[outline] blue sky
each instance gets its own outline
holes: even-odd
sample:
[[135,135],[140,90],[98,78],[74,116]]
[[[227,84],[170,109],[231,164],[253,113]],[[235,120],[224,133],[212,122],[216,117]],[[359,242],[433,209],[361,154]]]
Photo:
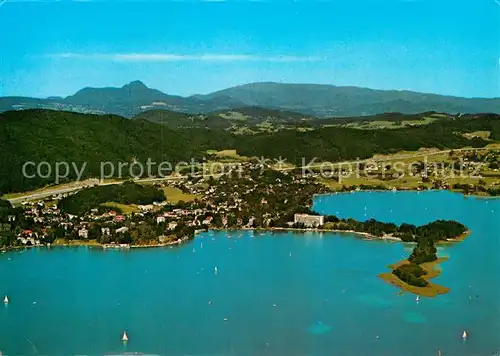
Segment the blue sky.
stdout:
[[403,89],[471,97],[500,97],[500,2],[481,0],[459,1],[435,0],[352,0],[320,2],[249,2],[241,1],[211,2],[186,1],[170,2],[69,1],[49,2],[22,2],[7,0],[0,7],[0,96],[19,95],[32,96],[69,95],[86,86],[121,86],[133,80],[140,80],[149,86],[171,94],[188,95],[213,91],[249,82],[266,81],[362,86],[380,89]]

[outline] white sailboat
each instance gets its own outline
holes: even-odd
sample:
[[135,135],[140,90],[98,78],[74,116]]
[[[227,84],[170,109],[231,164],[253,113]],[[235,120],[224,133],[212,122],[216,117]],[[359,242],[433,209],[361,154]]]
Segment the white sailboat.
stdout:
[[420,298],[417,294],[416,298],[416,302],[419,302],[420,300]]
[[464,340],[467,339],[468,336],[466,331],[464,329],[462,336],[462,337]]
[[214,274],[217,274],[218,273],[218,269],[216,265],[214,268]]
[[7,304],[9,303],[9,299],[7,295],[5,295],[4,299],[4,303]]
[[126,331],[124,331],[122,337],[122,339],[120,339],[124,342],[127,342],[129,339],[127,334]]

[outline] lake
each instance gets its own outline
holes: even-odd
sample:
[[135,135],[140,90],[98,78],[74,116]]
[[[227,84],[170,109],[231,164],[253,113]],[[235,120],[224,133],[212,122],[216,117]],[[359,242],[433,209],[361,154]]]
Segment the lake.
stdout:
[[[422,224],[438,219],[454,219],[468,226],[473,232],[464,242],[439,248],[439,255],[450,257],[441,267],[444,271],[434,282],[451,288],[450,293],[434,298],[422,298],[418,304],[412,294],[397,295],[399,290],[378,278],[377,274],[387,271],[386,266],[408,256],[411,247],[400,243],[364,240],[348,234],[324,233],[265,233],[248,231],[208,232],[202,234],[193,242],[177,248],[135,249],[128,251],[113,251],[94,248],[41,248],[4,253],[0,257],[0,295],[7,294],[11,302],[0,309],[0,349],[4,355],[92,355],[134,353],[169,355],[437,355],[439,349],[446,355],[493,355],[500,350],[500,281],[499,276],[500,200],[475,198],[444,191],[425,192],[364,192],[318,196],[313,207],[318,212],[363,220],[373,218],[388,222]],[[130,339],[125,345],[120,339],[125,329]],[[461,338],[464,329],[470,336],[465,342]]]

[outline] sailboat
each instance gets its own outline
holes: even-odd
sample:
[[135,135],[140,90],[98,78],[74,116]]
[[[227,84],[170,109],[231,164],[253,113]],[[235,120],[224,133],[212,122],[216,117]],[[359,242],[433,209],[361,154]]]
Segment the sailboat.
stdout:
[[416,302],[419,302],[420,300],[420,298],[417,294],[416,298]]
[[9,299],[7,295],[5,295],[4,299],[4,303],[7,304],[9,303]]
[[130,339],[128,339],[128,336],[126,332],[127,331],[124,331],[122,337],[122,339],[120,339],[124,342],[126,342]]
[[218,273],[218,269],[216,265],[214,268],[214,273],[217,274]]
[[466,331],[463,331],[462,338],[465,340],[468,336]]

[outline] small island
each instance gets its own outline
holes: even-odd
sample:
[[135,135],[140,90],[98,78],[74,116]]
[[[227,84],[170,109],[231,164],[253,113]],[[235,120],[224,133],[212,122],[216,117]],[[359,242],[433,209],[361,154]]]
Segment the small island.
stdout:
[[455,241],[460,241],[469,235],[470,231],[462,224],[452,221],[437,221],[427,225],[424,229],[416,229],[413,238],[417,243],[408,259],[406,259],[388,267],[392,269],[392,273],[383,273],[378,276],[388,282],[399,287],[404,291],[411,292],[418,295],[432,297],[449,292],[449,288],[437,285],[430,282],[431,279],[440,275],[440,270],[435,268],[438,264],[447,260],[446,258],[438,258],[436,254],[437,250],[435,245],[443,242],[447,243]]

